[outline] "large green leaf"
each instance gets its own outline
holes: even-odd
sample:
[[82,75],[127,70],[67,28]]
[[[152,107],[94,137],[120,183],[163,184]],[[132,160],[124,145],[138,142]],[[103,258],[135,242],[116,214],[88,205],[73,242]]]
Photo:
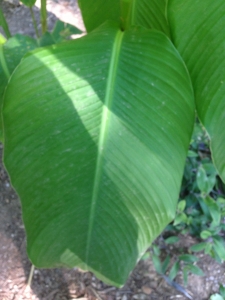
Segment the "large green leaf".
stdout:
[[194,121],[194,101],[190,80],[182,60],[170,41],[161,33],[137,27],[125,32],[119,31],[116,26],[106,24],[83,38],[44,49],[28,55],[17,68],[12,77],[6,91],[3,110],[5,147],[4,160],[12,182],[22,201],[23,217],[26,227],[29,257],[37,267],[76,266],[93,271],[97,276],[109,283],[119,286],[123,284],[138,260],[150,244],[174,216],[180,187],[184,164]]
[[3,94],[9,78],[11,74],[16,67],[19,63],[22,58],[27,52],[36,48],[37,46],[37,42],[33,39],[27,36],[26,36],[18,34],[8,40],[7,42],[0,46],[0,101],[0,140],[2,140],[2,134],[3,136],[2,127],[2,119],[1,114],[2,100]]
[[225,122],[225,36],[224,32],[225,24],[225,1],[221,0],[214,1],[208,0],[169,0],[169,11],[168,15],[171,26],[171,30],[174,43],[184,59],[190,72],[194,87],[198,114],[201,121],[206,128],[210,136],[213,160],[224,182],[225,180]]
[[107,0],[96,0],[93,5],[93,0],[79,0],[79,4],[81,9],[84,21],[87,31],[91,31],[106,21],[110,20],[114,21],[124,29],[134,25],[140,25],[147,28],[156,29],[161,31],[169,35],[169,30],[166,13],[167,1],[165,0],[113,0],[115,1]]

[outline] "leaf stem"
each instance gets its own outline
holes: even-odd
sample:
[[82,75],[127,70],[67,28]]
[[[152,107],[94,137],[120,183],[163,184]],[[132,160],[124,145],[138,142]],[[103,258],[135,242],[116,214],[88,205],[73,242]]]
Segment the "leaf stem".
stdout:
[[41,0],[41,20],[42,30],[42,34],[44,34],[47,30],[47,11],[46,4],[46,0]]
[[120,2],[121,8],[121,18],[122,24],[121,22],[121,27],[123,31],[129,28],[133,25],[134,25],[135,16],[136,0],[123,0]]
[[0,9],[0,27],[1,25],[3,29],[6,35],[6,36],[8,39],[12,36],[9,30],[8,24],[2,11],[2,9]]
[[30,289],[31,285],[32,280],[35,267],[33,264],[32,264],[29,276],[27,284],[27,289],[29,287]]
[[34,16],[33,8],[31,7],[29,7],[32,19],[34,28],[36,33],[36,35],[39,39],[39,36],[40,38],[37,26],[37,24],[36,20]]
[[3,48],[2,44],[1,46],[0,44],[0,63],[4,72],[4,73],[8,80],[10,77],[10,73],[8,68],[7,63],[5,59]]

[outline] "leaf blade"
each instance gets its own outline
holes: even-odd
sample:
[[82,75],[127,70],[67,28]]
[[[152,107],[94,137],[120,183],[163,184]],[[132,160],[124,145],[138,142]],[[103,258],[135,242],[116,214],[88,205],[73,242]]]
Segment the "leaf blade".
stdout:
[[[5,43],[2,45],[0,45],[0,74],[1,78],[0,85],[0,107],[2,107],[3,95],[6,86],[9,78],[13,71],[19,63],[22,58],[28,51],[36,48],[37,44],[35,40],[29,37],[18,34],[17,34],[11,38]],[[0,115],[0,140],[3,141],[2,114],[1,112]]]
[[[181,59],[168,39],[160,32],[136,29],[120,34],[115,26],[105,26],[78,40],[36,51],[26,57],[13,75],[7,89],[4,108],[5,146],[4,160],[13,184],[20,196],[23,204],[23,215],[28,237],[28,253],[34,264],[47,267],[62,265],[79,267],[93,271],[102,279],[111,284],[120,285],[124,283],[129,273],[151,242],[174,216],[184,164],[194,121],[194,107],[192,91],[188,75]],[[120,43],[114,43],[118,34],[124,36]],[[103,118],[104,110],[109,110],[108,120]],[[177,129],[177,124],[184,124],[185,131]],[[136,42],[140,35],[144,42]],[[91,211],[91,203],[98,208]],[[16,92],[18,101],[13,100]],[[167,136],[175,134],[173,139]],[[35,111],[31,118],[31,111]]]
[[224,1],[219,1],[215,2],[209,1],[181,1],[173,0],[169,2],[168,11],[169,22],[171,26],[172,36],[174,42],[178,50],[181,54],[188,67],[192,79],[195,92],[198,116],[209,134],[211,139],[211,145],[213,160],[223,181],[225,181],[225,159],[224,161],[225,134],[223,129],[225,125],[224,117],[225,105],[224,97],[225,87],[225,77],[224,73],[225,63],[225,59],[223,52],[225,45],[223,34],[220,28],[224,27],[225,21],[225,6]]

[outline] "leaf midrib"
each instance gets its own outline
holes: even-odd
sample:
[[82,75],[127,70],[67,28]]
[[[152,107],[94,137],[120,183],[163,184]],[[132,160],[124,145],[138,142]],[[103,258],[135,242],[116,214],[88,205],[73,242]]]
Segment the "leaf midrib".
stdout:
[[108,77],[106,85],[106,92],[103,107],[101,125],[98,146],[98,155],[97,160],[94,180],[92,197],[90,207],[89,225],[87,237],[86,254],[85,260],[87,265],[88,265],[89,252],[90,248],[91,238],[92,234],[96,208],[102,172],[104,148],[106,141],[110,116],[110,112],[112,104],[115,83],[118,66],[119,57],[122,41],[123,36],[123,32],[119,30],[116,35],[112,50],[111,60],[109,70]]
[[135,20],[136,14],[135,16],[136,10],[136,0],[135,0],[131,1],[131,2],[129,10],[127,24],[127,28],[128,28],[135,25]]

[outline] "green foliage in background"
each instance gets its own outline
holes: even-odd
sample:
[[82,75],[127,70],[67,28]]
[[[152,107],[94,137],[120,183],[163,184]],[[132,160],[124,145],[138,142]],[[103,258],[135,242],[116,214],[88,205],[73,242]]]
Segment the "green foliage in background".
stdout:
[[[177,232],[181,228],[194,234],[200,231],[200,238],[208,242],[207,252],[218,259],[224,260],[224,247],[220,233],[223,228],[221,222],[224,211],[223,192],[218,200],[213,193],[220,193],[221,181],[217,179],[218,173],[225,181],[225,120],[224,116],[225,106],[224,92],[225,73],[224,44],[225,2],[221,0],[214,2],[210,0],[136,0],[96,0],[94,4],[90,1],[79,1],[88,34],[76,40],[65,41],[72,33],[78,33],[77,29],[59,22],[51,33],[47,31],[46,14],[46,1],[41,0],[42,37],[40,37],[34,20],[37,38],[29,49],[26,38],[10,53],[8,45],[10,39],[2,45],[0,54],[2,85],[0,89],[4,151],[4,161],[13,185],[21,199],[28,244],[28,255],[36,267],[77,266],[85,270],[92,270],[101,280],[119,287],[124,284],[129,274],[148,247],[174,217],[185,167],[181,195],[176,218],[170,230]],[[190,150],[188,150],[195,121],[195,110],[211,141],[211,148],[214,164],[207,157],[199,159],[195,147],[195,136]],[[186,282],[189,272],[201,274],[201,270],[193,263],[194,256],[181,254],[169,273],[169,281],[173,280],[181,262],[185,265],[183,274]],[[168,265],[168,258],[163,264],[159,261],[157,269],[162,275]],[[16,56],[17,62],[11,67],[6,55]],[[0,18],[0,23],[8,36],[5,18]],[[170,237],[166,243],[176,242],[176,237]],[[186,168],[185,161],[187,154],[190,161]],[[154,251],[153,258],[157,266],[157,256]],[[35,2],[24,1],[29,6]],[[29,50],[40,48],[32,51],[23,56]],[[185,193],[190,190],[190,197]]]
[[182,200],[178,203],[177,214],[173,223],[166,228],[176,232],[188,233],[202,240],[201,242],[191,247],[191,251],[196,252],[204,250],[205,253],[210,255],[218,261],[220,262],[225,260],[225,247],[223,235],[225,228],[224,218],[225,216],[225,187],[224,185],[218,176],[217,172],[211,160],[211,156],[209,148],[209,140],[205,131],[203,131],[199,123],[197,123],[194,132],[185,168],[183,181],[181,191]]
[[[225,252],[224,233],[225,225],[224,221],[225,213],[225,186],[219,177],[211,159],[211,155],[209,147],[209,137],[198,121],[195,125],[186,163],[176,215],[174,221],[168,225],[160,237],[155,243],[151,249],[151,255],[155,269],[159,274],[163,276],[168,283],[186,295],[186,291],[178,285],[174,281],[179,271],[182,271],[183,281],[186,287],[189,273],[201,276],[205,274],[196,264],[202,260],[197,255],[198,252],[203,252],[221,263],[225,260]],[[188,248],[184,248],[180,239],[182,235],[186,237],[192,235],[198,242]],[[209,299],[222,299],[222,292],[224,288],[220,286],[220,295],[215,294]],[[170,250],[169,246],[173,246],[173,250]],[[148,251],[145,256],[149,255]]]

